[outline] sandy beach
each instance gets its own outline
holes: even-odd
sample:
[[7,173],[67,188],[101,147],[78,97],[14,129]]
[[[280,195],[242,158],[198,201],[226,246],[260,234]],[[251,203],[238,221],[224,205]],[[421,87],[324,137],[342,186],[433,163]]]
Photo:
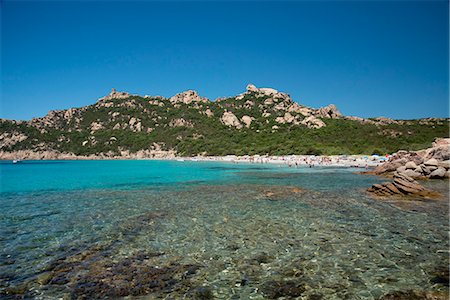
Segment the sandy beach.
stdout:
[[322,156],[300,155],[274,156],[264,156],[254,155],[238,156],[230,155],[228,156],[216,156],[210,157],[206,156],[192,157],[186,157],[176,158],[177,161],[217,161],[221,162],[244,163],[267,164],[282,164],[291,167],[305,166],[310,167],[326,166],[333,167],[375,167],[381,164],[385,161],[385,157],[374,156],[356,155],[346,156],[348,155],[332,156]]
[[176,156],[174,152],[158,151],[158,153],[150,152],[125,153],[119,156],[98,155],[78,156],[73,154],[61,153],[50,151],[35,152],[24,150],[26,151],[4,152],[0,152],[0,160],[61,160],[163,160],[186,161],[230,162],[235,163],[277,164],[283,164],[292,167],[300,166],[315,167],[319,166],[342,167],[360,167],[371,168],[379,165],[386,161],[386,158],[375,155],[370,156],[366,155],[345,155],[325,156],[303,155],[288,155],[280,156],[258,155],[250,155],[238,156],[234,155],[220,156],[200,156],[188,157]]

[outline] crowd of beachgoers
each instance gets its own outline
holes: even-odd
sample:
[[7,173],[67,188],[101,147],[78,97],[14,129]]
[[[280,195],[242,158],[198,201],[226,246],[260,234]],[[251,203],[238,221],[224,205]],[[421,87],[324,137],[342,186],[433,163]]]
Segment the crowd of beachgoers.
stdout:
[[369,156],[357,155],[345,156],[347,155],[333,156],[324,156],[302,155],[274,156],[264,156],[254,155],[238,156],[231,155],[227,156],[201,156],[195,157],[177,158],[178,161],[218,161],[240,163],[257,163],[264,164],[266,163],[286,165],[290,167],[317,167],[321,166],[340,167],[358,167],[366,168],[375,167],[386,161],[388,157],[375,155]]

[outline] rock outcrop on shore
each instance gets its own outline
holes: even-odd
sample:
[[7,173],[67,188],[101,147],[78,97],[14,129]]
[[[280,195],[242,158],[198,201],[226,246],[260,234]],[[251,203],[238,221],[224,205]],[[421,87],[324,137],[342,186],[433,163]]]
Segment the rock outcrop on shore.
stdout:
[[157,150],[151,149],[153,150],[143,150],[135,152],[126,151],[122,151],[118,154],[110,152],[98,154],[82,155],[76,155],[72,153],[67,153],[48,150],[42,151],[22,150],[10,152],[6,152],[0,151],[0,159],[5,160],[102,160],[125,159],[171,159],[176,157],[176,151]]
[[381,184],[375,184],[367,190],[370,193],[377,196],[386,197],[406,196],[426,198],[437,198],[441,195],[438,193],[427,189],[420,184],[412,178],[402,173],[395,172],[393,182],[385,182]]
[[389,176],[393,174],[393,182],[385,182],[381,184],[375,184],[367,190],[370,194],[383,197],[393,197],[406,196],[426,198],[439,198],[441,194],[427,189],[414,179],[448,179],[450,176],[450,166],[449,162],[450,154],[450,139],[437,139],[432,145],[432,147],[427,149],[413,152],[404,151],[400,151],[394,154],[390,160],[379,166],[372,172],[378,175],[385,175]]
[[450,178],[450,138],[445,139],[437,139],[430,148],[423,150],[411,152],[405,151],[400,151],[394,154],[391,159],[385,163],[377,167],[374,171],[375,174],[380,175],[385,175],[395,172],[413,178],[429,178],[433,179],[438,178]]

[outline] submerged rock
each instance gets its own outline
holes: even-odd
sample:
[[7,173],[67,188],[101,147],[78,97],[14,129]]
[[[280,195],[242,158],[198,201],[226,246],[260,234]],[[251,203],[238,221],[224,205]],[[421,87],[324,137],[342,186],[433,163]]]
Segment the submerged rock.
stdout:
[[194,299],[199,300],[203,300],[214,299],[214,296],[212,290],[209,286],[201,286],[192,290],[192,291],[189,296],[191,297],[188,297]]
[[448,298],[448,291],[447,293],[443,292],[425,292],[410,290],[406,290],[408,291],[394,291],[387,294],[378,299],[381,300],[447,300]]
[[269,263],[272,259],[273,261],[273,256],[270,255],[264,252],[262,252],[258,254],[253,258],[253,261],[257,262],[259,264],[263,264]]
[[262,285],[261,290],[266,297],[270,299],[275,299],[283,297],[286,298],[294,297],[298,297],[302,295],[306,290],[303,284],[295,281],[267,281]]
[[[128,296],[138,296],[156,293],[162,293],[166,294],[179,289],[184,285],[183,281],[189,281],[189,277],[193,276],[199,267],[191,265],[185,265],[171,264],[164,266],[155,267],[147,260],[142,260],[135,257],[131,257],[115,263],[107,260],[93,263],[89,267],[88,272],[82,273],[77,276],[73,273],[63,276],[67,278],[72,277],[70,282],[72,298],[98,299],[99,298],[112,298]],[[207,298],[198,298],[201,299],[209,299]]]
[[449,270],[448,266],[444,266],[434,270],[430,275],[432,276],[430,280],[431,283],[436,284],[441,284],[447,287],[448,287],[450,282]]
[[267,190],[263,192],[264,196],[264,199],[274,201],[290,199],[295,196],[302,193],[306,192],[306,191],[297,187],[293,186],[294,187],[282,188],[282,189],[274,187],[271,190]]

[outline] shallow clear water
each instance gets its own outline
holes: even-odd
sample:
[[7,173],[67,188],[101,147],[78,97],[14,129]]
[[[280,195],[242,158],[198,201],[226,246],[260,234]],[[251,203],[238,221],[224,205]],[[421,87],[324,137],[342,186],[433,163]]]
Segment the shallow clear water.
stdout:
[[0,163],[0,297],[11,297],[18,295],[37,298],[98,298],[128,296],[156,298],[231,299],[259,299],[280,297],[306,299],[378,299],[389,292],[410,290],[448,292],[445,281],[448,276],[448,199],[447,182],[427,182],[444,194],[443,201],[380,201],[367,197],[365,189],[382,178],[357,174],[358,169],[322,168],[291,168],[276,165],[199,162],[142,161],[27,161],[19,164]]

